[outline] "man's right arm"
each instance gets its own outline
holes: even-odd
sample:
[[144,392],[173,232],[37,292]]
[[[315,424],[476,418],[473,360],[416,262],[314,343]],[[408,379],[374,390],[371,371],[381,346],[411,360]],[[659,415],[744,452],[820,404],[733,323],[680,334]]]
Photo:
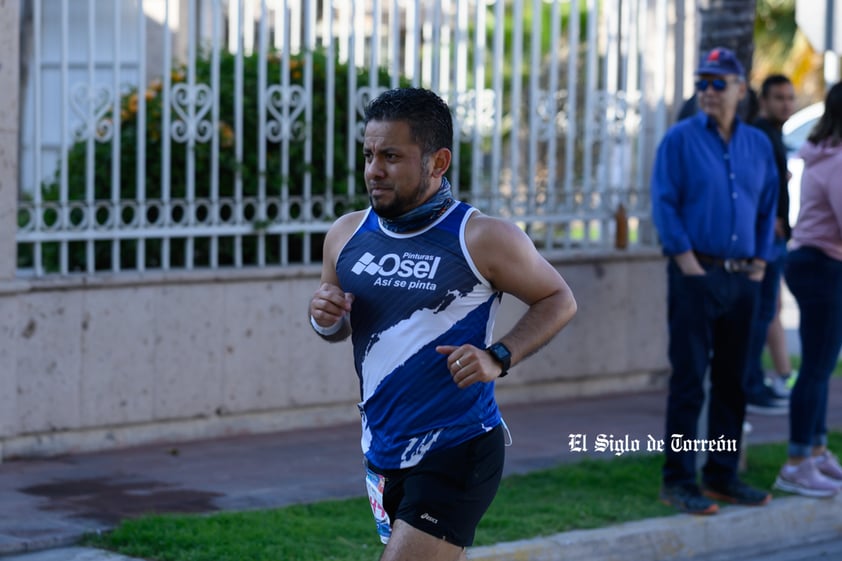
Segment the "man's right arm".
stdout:
[[353,300],[353,295],[342,290],[336,269],[336,265],[339,253],[353,233],[359,223],[360,213],[356,212],[339,218],[330,229],[326,235],[323,249],[323,260],[320,286],[315,292],[309,304],[310,323],[316,333],[324,339],[331,342],[337,342],[345,339],[352,333],[348,316]]
[[704,269],[701,266],[693,251],[687,251],[682,253],[672,256],[677,265],[685,276],[700,275],[706,274]]
[[661,143],[657,152],[651,181],[653,220],[659,235],[665,254],[673,259],[684,275],[704,275],[705,273],[694,253],[678,211],[679,190],[678,185],[681,175],[675,167],[681,165],[681,159],[670,134]]

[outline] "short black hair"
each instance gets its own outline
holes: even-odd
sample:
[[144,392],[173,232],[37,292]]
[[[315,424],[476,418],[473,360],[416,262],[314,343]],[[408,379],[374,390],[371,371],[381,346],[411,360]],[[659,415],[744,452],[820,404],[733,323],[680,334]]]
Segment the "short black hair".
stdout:
[[452,151],[453,129],[451,110],[444,100],[431,90],[420,88],[398,88],[385,91],[369,102],[365,112],[364,124],[366,125],[371,121],[403,121],[409,123],[412,140],[422,148],[422,154],[426,156],[442,148],[446,148]]
[[785,84],[791,84],[791,80],[786,76],[782,74],[773,74],[765,78],[761,86],[760,98],[766,99],[773,87]]

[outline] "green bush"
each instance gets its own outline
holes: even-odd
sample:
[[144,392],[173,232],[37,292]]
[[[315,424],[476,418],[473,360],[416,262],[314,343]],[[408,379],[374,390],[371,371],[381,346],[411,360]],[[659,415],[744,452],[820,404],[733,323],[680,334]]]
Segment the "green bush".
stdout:
[[[242,124],[242,162],[236,161],[236,55],[226,52],[220,54],[219,118],[213,125],[219,137],[218,170],[218,197],[234,197],[238,173],[244,197],[257,197],[261,175],[258,164],[260,142],[264,142],[266,152],[265,195],[280,196],[285,183],[290,197],[302,197],[305,174],[310,172],[312,195],[320,195],[330,190],[337,195],[335,208],[313,207],[313,219],[328,221],[349,210],[366,206],[361,145],[355,142],[354,162],[347,159],[349,66],[334,62],[334,100],[327,100],[327,56],[321,52],[313,52],[312,127],[288,142],[289,176],[282,176],[282,143],[259,138],[259,66],[262,62],[257,54],[243,57]],[[152,201],[163,197],[162,155],[163,151],[163,81],[157,78],[142,93],[135,88],[121,96],[119,197],[123,201],[137,201],[138,96],[143,95],[146,101],[145,138],[145,200]],[[280,263],[281,244],[288,243],[288,262],[320,261],[322,237],[314,236],[310,255],[305,257],[302,235],[289,235],[285,240],[264,230],[274,222],[282,220],[277,212],[262,221],[252,214],[245,217],[253,223],[255,234],[243,237],[243,261],[246,265],[258,263],[258,238],[266,235],[266,263]],[[69,201],[86,201],[88,139],[73,143],[66,157]],[[106,201],[112,199],[112,142],[93,142],[93,199]],[[187,197],[189,144],[170,140],[169,199],[176,200]],[[211,198],[212,145],[210,140],[193,144],[195,198]],[[112,240],[94,242],[94,270],[112,269]],[[148,239],[145,248],[145,267],[156,268],[162,266],[164,239]],[[332,186],[326,173],[327,109],[329,102],[334,108]],[[87,270],[85,241],[69,243],[69,271]],[[196,59],[196,84],[212,84],[213,62],[208,52]],[[42,244],[42,265],[47,272],[59,271],[59,243]],[[221,265],[234,265],[234,237],[218,237],[217,261]],[[124,240],[120,242],[120,268],[135,269],[137,241]],[[266,67],[268,85],[281,83],[282,53],[270,52]],[[210,238],[195,238],[193,266],[210,265]],[[170,240],[170,266],[185,267],[186,242],[182,239]],[[305,55],[290,56],[290,84],[303,86]],[[43,186],[43,201],[59,201],[59,169],[53,181]],[[18,266],[27,269],[35,263],[31,244],[20,244]],[[468,182],[471,152],[464,144],[460,156],[463,182]],[[180,65],[170,73],[172,89],[186,81],[188,69]],[[356,69],[357,88],[369,84],[369,71]],[[386,88],[391,83],[388,71],[379,68],[376,83]],[[94,215],[98,227],[112,228],[105,212]],[[160,220],[160,207],[154,206],[146,211],[148,221]],[[311,139],[311,162],[305,164],[305,135]],[[115,221],[127,223],[136,218],[126,209]],[[70,222],[78,225],[83,212],[70,209]],[[349,198],[349,171],[353,162],[354,195]],[[43,222],[56,221],[56,211],[44,211]],[[300,218],[302,208],[292,205],[291,219]],[[115,116],[109,112],[104,121],[108,126]],[[207,210],[199,210],[196,218],[202,220]],[[304,128],[304,114],[295,122]],[[210,121],[213,115],[209,110],[202,119]],[[170,121],[180,119],[174,110]]]
[[[234,196],[236,173],[241,173],[243,196],[254,196],[258,194],[259,110],[259,55],[243,56],[242,124],[243,160],[239,165],[235,156],[236,55],[225,52],[220,54],[219,119],[214,125],[219,134],[219,196]],[[296,139],[289,141],[290,169],[288,180],[291,195],[302,195],[303,175],[309,170],[313,175],[313,193],[323,193],[326,187],[324,149],[327,134],[322,119],[326,112],[326,56],[318,52],[313,54],[313,91],[317,93],[311,100],[314,122],[310,133],[313,149],[312,165],[304,166],[304,140]],[[153,200],[162,196],[162,170],[163,82],[159,79],[153,81],[143,93],[146,99],[146,197]],[[131,200],[136,198],[136,160],[138,92],[136,88],[121,97],[121,198]],[[348,69],[344,64],[335,63],[334,191],[347,192],[347,172],[351,164],[347,159],[347,115]],[[107,201],[111,196],[112,147],[110,142],[95,144],[94,199]],[[177,198],[186,197],[188,144],[171,139],[170,144],[170,197]],[[67,158],[71,200],[84,200],[86,156],[88,143],[84,140],[73,144]],[[209,196],[212,160],[210,140],[194,144],[196,196]],[[266,194],[280,194],[284,179],[281,175],[281,143],[264,140],[266,152]],[[196,84],[211,84],[213,67],[209,55],[196,59]],[[269,85],[279,83],[281,74],[281,54],[274,52],[268,56],[266,72]],[[290,81],[292,85],[303,85],[304,55],[290,57]],[[170,79],[173,88],[186,81],[187,67],[181,66],[172,71]],[[356,73],[359,86],[368,83],[368,71],[361,70]],[[377,81],[381,84],[389,84],[388,74],[381,69]],[[356,166],[358,189],[362,187],[362,171],[359,160]],[[51,196],[58,186],[58,171],[55,182],[46,187]],[[176,112],[171,111],[171,123],[179,118]],[[304,125],[303,114],[297,122]],[[209,111],[204,119],[212,118]]]

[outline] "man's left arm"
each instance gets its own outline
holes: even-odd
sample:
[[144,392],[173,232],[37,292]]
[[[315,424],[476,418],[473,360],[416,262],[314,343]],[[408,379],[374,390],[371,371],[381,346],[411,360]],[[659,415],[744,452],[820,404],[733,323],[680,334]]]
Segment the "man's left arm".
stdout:
[[771,144],[767,142],[767,156],[762,160],[765,164],[763,171],[763,189],[758,200],[757,213],[756,247],[755,256],[764,261],[768,261],[774,258],[775,232],[775,221],[778,209],[778,191],[780,187],[780,181],[778,177],[778,170]]
[[759,269],[749,276],[755,280],[762,280],[766,263],[774,258],[775,225],[777,216],[777,207],[780,185],[780,181],[771,143],[767,143],[767,156],[762,159],[764,163],[763,184],[758,203],[755,239],[756,239],[755,262]]
[[[470,219],[466,232],[466,243],[470,254],[481,274],[499,291],[513,295],[528,306],[526,311],[511,329],[495,342],[502,342],[511,354],[511,365],[517,364],[549,342],[575,315],[577,307],[572,291],[557,270],[538,252],[530,238],[516,225],[500,219],[483,216],[476,216]],[[501,374],[501,367],[487,351],[467,345],[458,348],[442,347],[439,351],[449,355],[449,366],[460,358],[460,362],[455,368],[451,367],[456,383],[463,388],[477,382],[490,382]],[[468,363],[471,368],[461,368]]]

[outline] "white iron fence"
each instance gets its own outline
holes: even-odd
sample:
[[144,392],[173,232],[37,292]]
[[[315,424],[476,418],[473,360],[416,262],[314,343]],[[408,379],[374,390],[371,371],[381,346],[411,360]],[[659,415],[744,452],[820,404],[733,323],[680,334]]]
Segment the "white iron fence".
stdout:
[[[631,244],[646,243],[648,169],[652,146],[666,126],[662,98],[667,79],[666,42],[667,0],[184,0],[33,0],[24,2],[22,79],[23,119],[18,241],[20,275],[33,275],[282,265],[319,262],[323,235],[336,215],[367,204],[361,166],[361,118],[366,101],[387,87],[422,85],[440,93],[454,109],[456,143],[450,179],[460,196],[488,212],[517,219],[541,249],[611,247],[617,223],[630,226]],[[621,204],[627,217],[615,220]]]

